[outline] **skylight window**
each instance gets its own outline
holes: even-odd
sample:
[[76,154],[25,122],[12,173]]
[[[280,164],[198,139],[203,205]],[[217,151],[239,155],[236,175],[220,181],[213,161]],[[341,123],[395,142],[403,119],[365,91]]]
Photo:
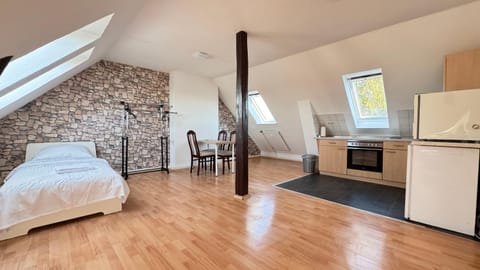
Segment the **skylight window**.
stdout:
[[100,38],[105,30],[114,14],[112,13],[71,33],[57,39],[27,54],[12,61],[6,68],[0,78],[0,97],[29,80],[50,69],[54,66],[60,64],[73,55],[88,49],[94,42]]
[[0,110],[11,104],[17,101],[21,98],[33,93],[36,90],[45,85],[54,79],[71,70],[88,60],[93,52],[94,48],[92,48],[84,52],[55,67],[48,71],[20,86],[14,89],[7,94],[0,97]]
[[344,75],[343,78],[345,89],[356,128],[388,128],[389,126],[387,106],[383,80],[382,69],[376,69],[367,71]]
[[250,113],[255,120],[257,124],[275,124],[277,123],[271,112],[268,107],[261,95],[257,91],[253,91],[248,93],[248,109]]

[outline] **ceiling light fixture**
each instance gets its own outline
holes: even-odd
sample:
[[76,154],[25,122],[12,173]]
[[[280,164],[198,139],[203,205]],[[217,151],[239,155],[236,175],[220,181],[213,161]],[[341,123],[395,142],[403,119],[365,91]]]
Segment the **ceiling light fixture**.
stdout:
[[200,51],[196,51],[198,52],[193,53],[193,57],[197,59],[208,59],[212,58],[212,56],[205,52]]

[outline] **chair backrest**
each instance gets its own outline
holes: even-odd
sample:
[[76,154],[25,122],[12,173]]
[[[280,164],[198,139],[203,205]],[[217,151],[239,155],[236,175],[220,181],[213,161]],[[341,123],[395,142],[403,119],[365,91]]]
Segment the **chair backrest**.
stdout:
[[196,157],[200,156],[200,152],[196,136],[196,134],[193,130],[189,130],[187,133],[187,138],[190,150],[192,156]]
[[[223,130],[220,130],[218,134],[218,138],[216,138],[220,141],[226,141],[227,139],[227,131]],[[221,150],[225,150],[225,144],[222,144],[218,146],[218,149]]]
[[[236,132],[235,130],[230,132],[230,136],[229,141],[236,141]],[[229,143],[228,148],[229,151],[232,150],[232,146],[234,145],[230,144]]]

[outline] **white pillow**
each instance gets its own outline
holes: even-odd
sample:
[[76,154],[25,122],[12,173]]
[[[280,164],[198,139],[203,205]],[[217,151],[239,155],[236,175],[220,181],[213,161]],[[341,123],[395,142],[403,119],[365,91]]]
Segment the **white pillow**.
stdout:
[[67,158],[79,158],[90,157],[90,158],[94,157],[90,152],[87,147],[82,145],[66,144],[61,144],[57,145],[52,145],[40,150],[39,152],[32,157],[32,159],[45,159],[60,158],[58,159]]

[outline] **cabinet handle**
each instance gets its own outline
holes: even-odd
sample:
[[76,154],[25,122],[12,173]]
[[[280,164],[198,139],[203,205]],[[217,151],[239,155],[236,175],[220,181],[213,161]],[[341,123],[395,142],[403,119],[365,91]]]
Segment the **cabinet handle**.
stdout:
[[476,130],[480,128],[480,125],[478,124],[474,124],[473,123],[472,128]]
[[336,144],[336,142],[328,142],[328,144]]
[[342,151],[346,149],[344,148],[337,148],[337,150],[342,150]]
[[393,154],[397,152],[395,151],[385,150],[384,152],[388,153],[392,153]]
[[404,147],[404,145],[396,144],[393,146],[398,147]]

